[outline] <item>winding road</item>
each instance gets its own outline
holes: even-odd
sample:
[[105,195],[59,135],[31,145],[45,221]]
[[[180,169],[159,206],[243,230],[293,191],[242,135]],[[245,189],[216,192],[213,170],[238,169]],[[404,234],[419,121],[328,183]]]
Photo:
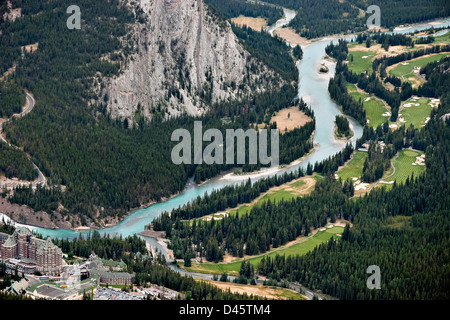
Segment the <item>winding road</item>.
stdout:
[[[15,114],[12,116],[13,118],[22,117],[26,115],[32,111],[35,105],[35,99],[30,93],[26,92],[26,100],[27,100],[26,104],[23,108],[22,112],[18,114]],[[37,170],[38,174],[38,182],[34,183],[31,184],[34,186],[40,185],[42,186],[46,186],[47,184],[47,179],[38,167],[34,162],[32,162],[33,166]],[[15,148],[19,148],[18,147],[13,145],[7,141],[5,137],[3,137],[3,123],[5,123],[10,120],[6,120],[5,122],[0,123],[0,139],[6,143],[6,144]],[[31,162],[30,155],[26,154],[27,156],[30,160]]]

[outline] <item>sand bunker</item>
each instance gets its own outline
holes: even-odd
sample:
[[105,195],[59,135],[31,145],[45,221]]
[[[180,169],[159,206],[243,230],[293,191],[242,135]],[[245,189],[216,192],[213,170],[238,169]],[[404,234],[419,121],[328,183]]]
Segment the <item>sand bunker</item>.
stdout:
[[414,165],[425,166],[425,154],[421,154],[423,155],[416,157],[416,161],[413,163],[411,164]]
[[355,191],[364,190],[366,190],[370,184],[366,183],[360,183],[355,186]]

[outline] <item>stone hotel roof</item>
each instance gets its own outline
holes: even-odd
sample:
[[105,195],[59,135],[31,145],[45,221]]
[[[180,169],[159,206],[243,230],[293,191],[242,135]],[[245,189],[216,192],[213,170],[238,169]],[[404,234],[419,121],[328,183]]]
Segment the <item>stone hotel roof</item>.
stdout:
[[16,243],[16,239],[12,236],[8,237],[8,238],[3,245],[3,246],[7,247],[11,247],[15,246],[17,242]]
[[21,235],[32,235],[32,233],[28,228],[20,227],[16,227],[15,233],[16,232]]
[[100,270],[92,270],[90,271],[92,275],[97,275],[101,277],[113,279],[131,279],[134,277],[131,274],[123,272],[112,272]]
[[55,251],[62,253],[61,249],[58,247],[52,242],[50,237],[48,237],[47,240],[35,239],[36,240],[37,248],[37,252],[40,253],[41,253],[46,249],[56,248],[57,250]]

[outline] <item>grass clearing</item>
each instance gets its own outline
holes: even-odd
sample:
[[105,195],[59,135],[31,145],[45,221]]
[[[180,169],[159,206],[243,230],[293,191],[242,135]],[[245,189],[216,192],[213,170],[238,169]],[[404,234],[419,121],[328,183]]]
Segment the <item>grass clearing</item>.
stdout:
[[411,223],[411,216],[396,216],[392,217],[388,217],[385,226],[386,224],[386,227],[394,229],[410,229],[412,228]]
[[[348,62],[348,66],[349,70],[354,72],[358,74],[365,72],[370,73],[372,72],[372,65],[373,61],[377,54],[376,52],[372,51],[352,51],[350,52],[349,53]],[[353,60],[352,62],[352,58],[353,56]]]
[[353,156],[351,160],[347,163],[347,165],[340,170],[339,170],[337,174],[344,182],[348,179],[356,178],[360,178],[362,174],[364,163],[368,156],[368,152],[357,151]]
[[302,187],[306,185],[305,181],[301,180],[300,180],[298,181],[297,181],[293,183],[292,183],[288,185],[295,188],[299,188]]

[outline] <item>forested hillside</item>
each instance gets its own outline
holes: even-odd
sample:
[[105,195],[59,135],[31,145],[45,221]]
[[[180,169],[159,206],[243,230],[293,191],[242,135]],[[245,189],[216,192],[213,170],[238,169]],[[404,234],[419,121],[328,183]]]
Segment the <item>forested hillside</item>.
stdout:
[[221,0],[205,0],[206,3],[215,10],[216,13],[227,19],[240,16],[241,15],[255,18],[260,17],[267,19],[267,24],[271,25],[283,17],[283,9],[271,6],[263,5],[249,2],[245,0],[229,0],[225,1]]
[[408,24],[442,17],[446,17],[450,15],[450,5],[448,1],[442,0],[435,1],[425,0],[377,0],[373,1],[361,0],[350,0],[346,1],[334,0],[324,0],[320,1],[310,0],[266,0],[266,2],[292,9],[297,11],[297,15],[290,25],[301,35],[308,38],[314,38],[332,34],[346,33],[365,30],[366,28],[365,24],[370,14],[366,14],[367,8],[371,5],[376,5],[380,7],[381,13],[381,27],[391,28],[403,24]]
[[16,177],[22,180],[27,180],[32,181],[38,177],[38,173],[24,153],[20,150],[13,147],[9,146],[4,142],[0,139],[0,174],[4,174],[7,178],[11,178]]
[[21,112],[26,100],[25,93],[18,83],[13,80],[0,81],[0,118],[7,118],[11,117],[15,113],[19,113]]
[[[405,147],[425,151],[426,171],[419,176],[409,176],[404,183],[394,183],[388,192],[385,187],[374,188],[366,197],[349,199],[353,193],[339,180],[335,180],[333,174],[337,167],[308,166],[306,174],[311,174],[313,170],[324,173],[326,179],[318,182],[314,191],[310,196],[279,202],[274,204],[269,201],[255,206],[246,214],[229,216],[217,221],[207,221],[197,220],[189,224],[180,219],[197,217],[209,212],[207,208],[216,201],[227,201],[236,197],[232,189],[227,193],[219,192],[173,212],[171,216],[164,215],[153,223],[155,228],[165,230],[171,239],[171,245],[178,256],[191,257],[199,256],[211,261],[220,262],[225,254],[239,256],[260,254],[293,240],[300,235],[307,236],[311,229],[325,226],[327,222],[345,218],[353,224],[352,228],[347,227],[339,240],[331,240],[303,256],[285,256],[265,257],[257,266],[256,273],[275,280],[298,281],[308,287],[341,299],[449,299],[450,259],[450,223],[448,218],[450,194],[448,160],[450,156],[450,97],[446,86],[448,82],[448,58],[423,68],[423,72],[429,81],[417,90],[442,101],[438,109],[431,109],[430,120],[423,129],[402,126],[392,131],[385,123],[375,129],[365,126],[363,136],[357,141],[357,147],[367,140],[370,144],[368,159],[364,165],[363,180],[372,181],[379,179],[385,170],[390,158]],[[368,275],[366,271],[369,265],[378,265],[381,270],[381,290],[369,290],[366,285]],[[244,194],[255,187],[256,191],[264,185],[242,186],[238,194]],[[386,144],[383,150],[379,147],[380,140]]]
[[[81,30],[69,30],[65,23],[69,16],[65,11],[71,1],[45,1],[31,0],[22,2],[22,18],[3,26],[0,52],[11,52],[10,58],[0,60],[3,71],[17,63],[14,81],[2,84],[2,88],[19,93],[25,89],[33,93],[36,99],[36,104],[32,112],[24,117],[10,120],[3,128],[8,140],[15,145],[23,147],[46,177],[52,190],[17,189],[12,201],[48,211],[58,207],[59,202],[65,207],[64,215],[80,214],[82,223],[91,223],[109,216],[120,217],[128,213],[130,209],[158,201],[183,189],[187,181],[196,171],[196,166],[174,165],[171,161],[171,150],[176,143],[170,141],[172,132],[179,128],[193,129],[194,120],[204,121],[205,128],[247,128],[253,123],[269,123],[272,112],[295,104],[296,86],[290,82],[298,80],[298,74],[289,54],[290,48],[280,41],[264,34],[263,43],[256,44],[257,36],[243,30],[247,35],[244,42],[250,52],[261,57],[268,66],[290,80],[276,91],[256,92],[239,101],[229,101],[213,104],[210,112],[199,118],[183,116],[165,121],[164,109],[160,106],[155,106],[152,122],[147,121],[138,110],[132,120],[113,119],[107,112],[106,97],[99,97],[96,89],[105,86],[102,79],[119,75],[122,69],[135,51],[133,42],[128,33],[130,25],[140,18],[139,11],[135,14],[120,5],[119,1],[80,1],[77,5],[83,8]],[[292,161],[294,155],[302,155],[310,149],[309,136],[314,130],[314,126],[306,128],[309,133],[306,137],[305,130],[297,131],[297,144],[287,141],[284,161]],[[198,182],[218,174],[228,167],[218,167],[214,170],[198,171]],[[23,101],[18,95],[1,94],[0,101],[7,100],[9,109]],[[24,59],[20,59],[20,46],[39,43],[38,50],[24,53]],[[253,70],[248,69],[246,76],[251,77]],[[0,111],[10,113],[5,108],[0,107]],[[237,89],[236,82],[229,84]],[[287,58],[276,60],[279,55]],[[264,50],[271,54],[263,56]],[[62,193],[60,186],[66,187]]]

